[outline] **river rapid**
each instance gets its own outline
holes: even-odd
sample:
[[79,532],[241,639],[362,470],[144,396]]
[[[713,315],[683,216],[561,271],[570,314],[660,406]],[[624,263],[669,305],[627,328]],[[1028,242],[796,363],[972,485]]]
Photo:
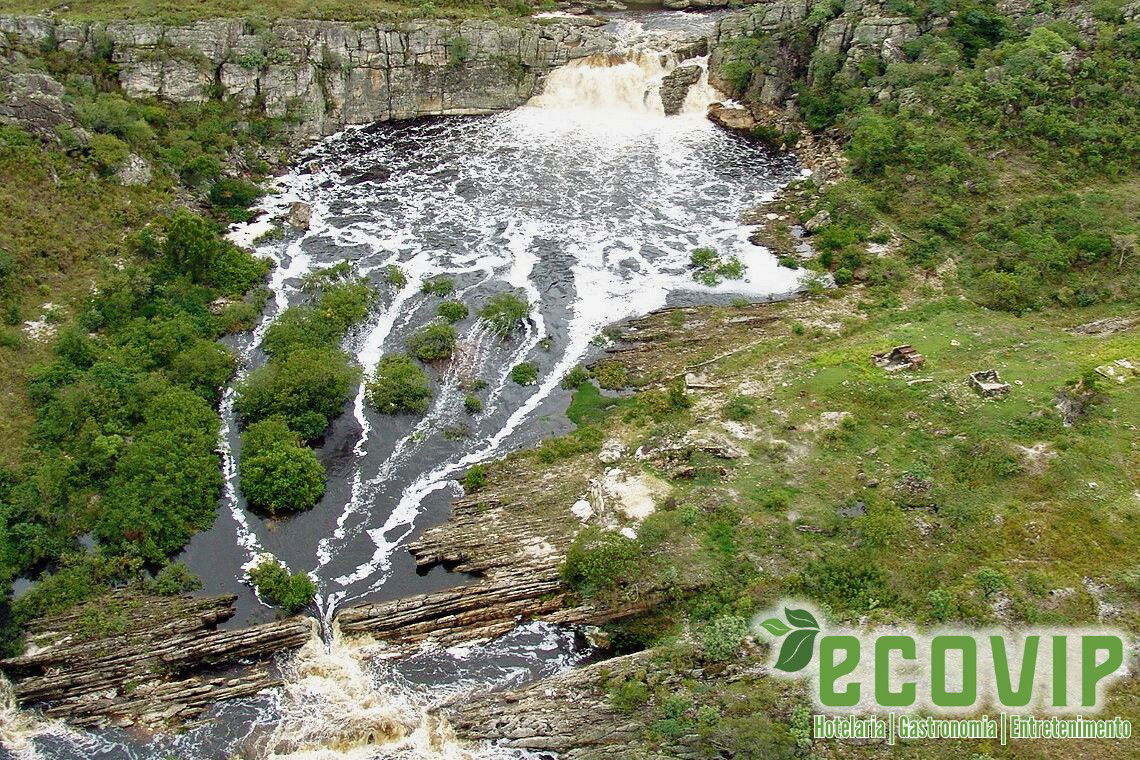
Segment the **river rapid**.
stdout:
[[[222,402],[227,489],[215,527],[195,537],[180,559],[203,578],[206,593],[238,593],[240,613],[228,625],[243,625],[274,617],[245,583],[245,570],[264,553],[312,577],[320,588],[313,606],[327,634],[282,663],[286,685],[256,698],[217,705],[205,721],[176,736],[142,737],[118,731],[80,732],[6,709],[0,732],[8,752],[17,757],[195,758],[242,757],[341,758],[512,758],[526,755],[494,747],[462,749],[427,710],[467,690],[517,685],[580,663],[592,655],[578,631],[530,623],[499,639],[389,662],[367,643],[343,641],[333,630],[334,611],[348,604],[396,598],[465,582],[440,568],[419,576],[404,546],[419,532],[444,520],[465,469],[571,427],[563,413],[569,398],[559,381],[571,369],[596,354],[604,327],[667,305],[771,299],[795,291],[798,277],[749,241],[740,217],[799,171],[792,159],[765,150],[714,126],[704,116],[707,104],[721,98],[702,75],[677,116],[664,117],[658,90],[661,78],[681,62],[704,66],[703,58],[682,62],[666,51],[673,34],[701,32],[710,19],[695,14],[664,13],[617,18],[610,28],[623,42],[624,54],[576,61],[550,74],[543,94],[517,110],[486,117],[449,117],[349,128],[302,153],[293,172],[279,178],[264,206],[266,220],[279,216],[295,201],[312,209],[310,227],[254,246],[275,262],[266,316],[256,330],[234,341],[244,375],[264,361],[259,342],[274,317],[302,298],[301,279],[310,271],[348,260],[382,292],[380,304],[344,345],[366,373],[433,317],[440,298],[420,292],[423,278],[449,276],[473,315],[458,324],[460,350],[451,362],[431,369],[435,396],[423,417],[379,415],[367,406],[361,390],[330,429],[319,454],[330,475],[326,495],[313,511],[275,522],[251,513],[241,499],[234,457],[239,446],[231,385]],[[527,327],[502,340],[474,316],[489,296],[506,291],[525,294],[532,307]],[[691,250],[702,245],[739,258],[747,266],[744,278],[708,288],[695,283],[688,267]],[[464,383],[485,382],[484,411],[472,416],[463,409]],[[509,380],[510,368],[524,360],[539,366],[538,383],[523,388]],[[259,221],[232,233],[249,244],[268,225]],[[385,272],[394,264],[408,277],[403,288],[388,285]]]

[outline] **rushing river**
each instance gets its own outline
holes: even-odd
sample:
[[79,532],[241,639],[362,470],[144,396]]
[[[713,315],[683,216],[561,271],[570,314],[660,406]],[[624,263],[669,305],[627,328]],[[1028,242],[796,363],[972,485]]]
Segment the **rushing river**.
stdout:
[[[332,427],[319,453],[330,474],[326,495],[312,511],[273,524],[246,509],[227,453],[228,492],[214,528],[195,537],[182,557],[204,580],[206,593],[239,593],[238,625],[273,617],[243,582],[246,567],[263,552],[271,553],[294,571],[309,572],[320,588],[314,607],[327,623],[338,607],[437,589],[465,581],[440,569],[420,577],[404,547],[412,536],[445,518],[449,501],[460,492],[456,480],[468,467],[567,428],[562,375],[589,356],[603,327],[669,304],[770,298],[796,289],[796,275],[749,242],[739,216],[797,171],[794,163],[713,126],[703,115],[708,103],[719,98],[702,77],[677,116],[663,117],[656,84],[679,62],[655,51],[640,22],[622,19],[613,28],[629,40],[626,58],[578,61],[551,74],[544,93],[522,109],[487,117],[441,118],[347,129],[307,151],[265,204],[275,214],[297,200],[312,206],[310,229],[257,247],[277,263],[264,323],[236,343],[245,374],[264,360],[258,342],[275,316],[299,298],[304,274],[347,259],[385,294],[369,321],[351,334],[345,346],[366,373],[433,317],[440,298],[421,293],[422,279],[445,274],[473,315],[459,324],[460,352],[447,366],[431,369],[436,394],[423,417],[379,415],[368,407],[360,391]],[[496,641],[456,650],[428,652],[395,665],[341,641],[314,642],[285,665],[287,687],[254,699],[217,706],[210,721],[177,736],[146,740],[116,732],[81,734],[56,726],[26,744],[20,753],[45,757],[213,758],[218,757],[473,757],[450,742],[445,731],[422,720],[426,706],[465,689],[521,683],[571,666],[589,655],[575,632],[531,623]],[[532,307],[528,327],[503,341],[473,316],[489,296],[509,290],[525,294]],[[695,283],[687,266],[690,252],[701,245],[739,256],[748,268],[744,279],[709,288]],[[484,411],[467,415],[460,381],[484,380]],[[524,360],[539,365],[538,384],[524,388],[509,381],[510,368]],[[231,387],[222,405],[227,450],[238,447]],[[660,14],[651,25],[668,30],[708,21],[689,14]],[[386,284],[388,266],[397,264],[409,280],[401,289]],[[478,757],[519,757],[488,747]]]

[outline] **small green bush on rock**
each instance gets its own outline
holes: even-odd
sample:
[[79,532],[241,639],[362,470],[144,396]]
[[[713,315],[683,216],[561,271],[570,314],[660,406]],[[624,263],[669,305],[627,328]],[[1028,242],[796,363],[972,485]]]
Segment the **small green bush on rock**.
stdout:
[[492,330],[502,335],[506,335],[522,323],[527,317],[530,307],[526,299],[511,293],[503,293],[491,298],[479,313],[480,318],[489,324]]
[[438,308],[437,312],[440,317],[453,324],[461,321],[467,317],[469,313],[468,307],[463,303],[459,301],[444,301]]
[[445,359],[450,357],[454,351],[457,340],[457,334],[454,328],[446,324],[432,324],[422,328],[407,340],[408,351],[423,361],[429,361]]
[[538,367],[534,363],[528,362],[523,362],[512,368],[511,375],[512,381],[523,386],[528,386],[536,383],[538,375]]

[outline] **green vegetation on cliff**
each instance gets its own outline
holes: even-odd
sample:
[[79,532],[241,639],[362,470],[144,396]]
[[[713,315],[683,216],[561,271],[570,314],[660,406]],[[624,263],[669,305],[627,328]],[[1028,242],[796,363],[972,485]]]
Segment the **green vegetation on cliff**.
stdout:
[[142,2],[131,0],[78,0],[64,5],[44,0],[1,0],[0,13],[30,15],[50,11],[63,17],[80,21],[121,20],[137,20],[179,25],[212,18],[240,18],[265,22],[280,18],[349,21],[367,21],[436,18],[508,18],[530,15],[532,6],[524,0],[428,0],[417,3],[395,0],[374,0],[365,4],[346,0],[275,0],[268,2],[253,0],[209,0],[205,2],[190,4],[161,0]]
[[[890,300],[908,272],[944,273],[951,264],[970,298],[987,307],[1019,313],[1043,308],[1131,300],[1140,293],[1137,259],[1137,171],[1140,166],[1140,111],[1134,105],[1140,82],[1140,24],[1125,20],[1123,3],[1075,4],[1053,12],[1010,18],[989,3],[957,0],[948,6],[900,3],[840,15],[843,5],[816,4],[806,21],[728,41],[718,74],[746,101],[761,106],[767,91],[783,88],[797,97],[798,113],[806,127],[844,142],[850,178],[817,193],[805,182],[806,196],[790,206],[800,221],[819,221],[811,239],[820,256],[807,265],[872,284],[876,298]],[[832,38],[845,25],[854,25],[857,33],[851,49],[842,53]],[[763,124],[757,134],[768,139],[796,142]],[[776,58],[792,63],[778,75],[767,73]]]

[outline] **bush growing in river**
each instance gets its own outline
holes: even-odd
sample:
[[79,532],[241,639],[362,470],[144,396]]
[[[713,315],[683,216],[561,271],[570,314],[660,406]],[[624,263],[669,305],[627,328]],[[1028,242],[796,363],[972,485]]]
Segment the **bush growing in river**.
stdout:
[[407,342],[408,351],[418,358],[424,361],[429,361],[445,359],[450,357],[454,351],[457,340],[457,334],[455,329],[447,324],[438,323],[425,326],[410,337]]
[[340,413],[360,373],[358,369],[350,365],[346,356],[336,349],[301,348],[290,353],[278,361],[273,361],[250,374],[238,387],[235,408],[242,422],[247,425],[274,415],[282,415],[290,427],[306,441],[318,438],[336,415]]
[[467,317],[469,313],[468,307],[463,303],[459,301],[445,301],[438,306],[437,314],[448,322],[453,324],[461,321]]
[[476,396],[472,394],[468,394],[464,400],[464,409],[470,414],[477,414],[483,411],[483,402]]
[[322,466],[311,449],[296,444],[280,443],[254,456],[242,457],[241,488],[253,509],[263,510],[273,515],[310,509],[318,502],[325,489],[325,474]]
[[492,330],[505,336],[526,320],[530,307],[526,299],[512,293],[502,293],[491,298],[479,312],[480,318],[489,324]]
[[455,285],[453,280],[447,277],[441,276],[436,277],[423,280],[421,289],[424,294],[433,295],[437,295],[443,297],[450,295],[455,289]]
[[245,428],[242,435],[241,466],[241,490],[253,508],[275,514],[307,510],[318,502],[325,490],[325,473],[313,451],[301,445],[300,437],[290,429],[284,417],[274,416]]
[[411,357],[405,354],[384,356],[380,361],[372,378],[367,382],[366,393],[370,403],[379,411],[386,414],[407,413],[424,413],[427,409],[432,395],[427,374]]
[[707,247],[701,247],[694,250],[690,257],[690,266],[693,270],[692,275],[697,282],[710,287],[718,285],[724,279],[738,280],[742,278],[745,270],[742,263],[735,255],[724,259],[715,249]]
[[290,614],[294,614],[304,609],[312,602],[317,590],[315,584],[308,575],[301,573],[290,574],[287,569],[273,558],[267,556],[249,571],[250,581],[266,601],[281,607]]
[[537,382],[538,374],[538,369],[537,365],[531,362],[524,362],[514,366],[511,371],[511,377],[512,381],[519,385],[526,386],[532,385]]

